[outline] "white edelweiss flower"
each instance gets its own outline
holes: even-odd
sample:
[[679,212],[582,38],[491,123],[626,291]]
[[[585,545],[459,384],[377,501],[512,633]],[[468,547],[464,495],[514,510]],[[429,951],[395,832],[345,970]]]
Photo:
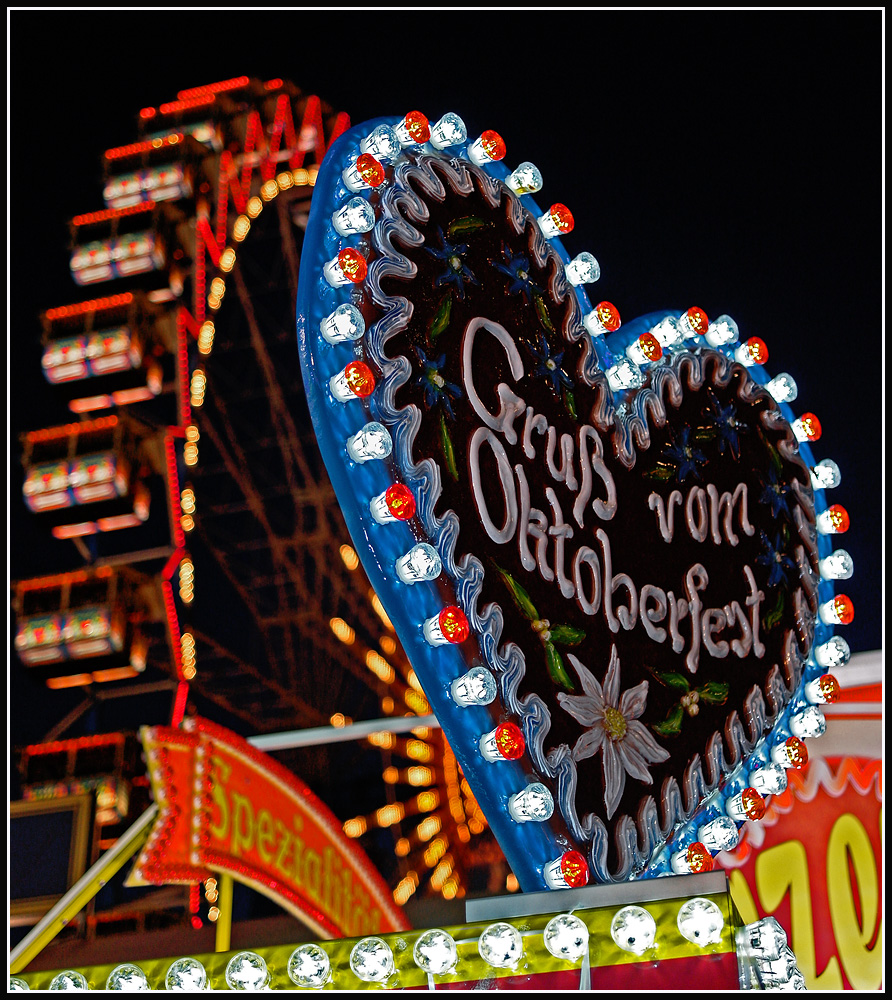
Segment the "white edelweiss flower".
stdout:
[[627,774],[646,784],[652,784],[652,778],[647,766],[668,760],[670,754],[660,747],[648,729],[638,720],[645,710],[648,685],[646,680],[620,695],[620,672],[618,655],[613,645],[603,688],[590,671],[573,654],[567,654],[582,684],[584,695],[557,694],[561,707],[586,728],[573,747],[572,754],[574,761],[586,759],[601,751],[605,793],[605,804],[608,820],[613,816],[623,794]]

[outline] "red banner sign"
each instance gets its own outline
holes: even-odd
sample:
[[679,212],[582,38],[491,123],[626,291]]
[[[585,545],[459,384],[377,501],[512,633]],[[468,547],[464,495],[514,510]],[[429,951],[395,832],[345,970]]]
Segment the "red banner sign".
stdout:
[[361,849],[343,835],[340,822],[306,786],[277,762],[232,733],[203,719],[188,719],[182,730],[165,727],[144,728],[141,734],[160,815],[130,878],[131,884],[195,883],[218,870],[264,893],[314,928],[320,937],[354,937],[408,929],[409,925],[387,886]]

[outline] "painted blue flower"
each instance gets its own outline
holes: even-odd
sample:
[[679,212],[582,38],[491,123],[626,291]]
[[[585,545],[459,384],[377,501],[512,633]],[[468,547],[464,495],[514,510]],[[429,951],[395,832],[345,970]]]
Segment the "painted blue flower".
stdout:
[[538,333],[538,348],[528,343],[527,347],[538,363],[534,369],[533,374],[550,380],[555,393],[560,395],[562,388],[572,389],[573,381],[561,368],[564,352],[562,351],[552,354],[544,334]]
[[787,497],[792,488],[790,483],[780,481],[774,467],[769,467],[768,471],[762,478],[764,488],[759,498],[759,502],[769,506],[773,517],[790,514]]
[[456,285],[460,299],[464,299],[465,291],[464,283],[468,282],[479,286],[479,282],[475,277],[465,262],[464,257],[468,251],[468,244],[454,244],[449,242],[443,233],[442,229],[438,227],[439,236],[444,248],[439,250],[430,247],[426,248],[429,253],[446,264],[446,270],[435,280],[435,286],[453,283]]
[[767,582],[768,586],[772,587],[788,583],[787,572],[795,572],[796,568],[795,562],[784,550],[783,538],[780,532],[772,542],[764,532],[760,532],[763,551],[756,557],[756,561],[769,567],[769,576]]
[[463,397],[459,386],[445,380],[439,372],[446,360],[445,353],[434,361],[428,358],[421,348],[416,347],[416,353],[423,368],[422,373],[416,381],[424,390],[424,397],[425,405],[429,408],[435,407],[438,403],[442,404],[451,419],[455,419],[451,400]]
[[695,479],[700,479],[700,466],[706,463],[707,459],[703,453],[695,447],[692,441],[692,429],[688,426],[684,426],[675,440],[663,450],[663,456],[676,466],[676,476],[679,482],[684,482],[689,474]]
[[501,249],[506,263],[494,263],[494,267],[509,278],[512,282],[507,290],[509,295],[522,294],[529,305],[532,300],[533,293],[541,293],[541,289],[530,279],[530,262],[528,257],[520,255],[513,255],[504,242]]
[[732,457],[736,459],[739,454],[739,435],[749,430],[748,425],[738,419],[737,411],[733,404],[723,408],[714,395],[710,391],[711,403],[713,411],[713,419],[718,436],[717,446],[720,454],[724,454],[726,446],[728,448]]

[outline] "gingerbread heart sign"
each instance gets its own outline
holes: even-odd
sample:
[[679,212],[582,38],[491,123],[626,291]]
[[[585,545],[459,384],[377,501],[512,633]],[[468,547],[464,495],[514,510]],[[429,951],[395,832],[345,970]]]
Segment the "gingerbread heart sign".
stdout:
[[794,420],[782,401],[792,392],[789,375],[769,381],[762,367],[764,344],[740,340],[730,317],[710,323],[701,309],[655,314],[625,326],[609,301],[590,305],[585,289],[598,279],[598,262],[588,253],[570,260],[559,241],[573,221],[563,204],[543,212],[531,199],[541,182],[532,163],[508,171],[501,139],[491,132],[470,143],[457,115],[432,123],[417,113],[356,126],[330,150],[317,181],[300,274],[298,333],[308,397],[320,446],[362,561],[506,856],[526,891],[711,867],[711,855],[736,842],[738,825],[764,808],[764,796],[786,786],[785,770],[805,759],[804,740],[823,728],[818,704],[834,694],[824,669],[846,658],[845,642],[831,633],[847,612],[824,577],[832,515],[815,515],[815,487],[821,484],[806,443],[817,421],[808,414]]

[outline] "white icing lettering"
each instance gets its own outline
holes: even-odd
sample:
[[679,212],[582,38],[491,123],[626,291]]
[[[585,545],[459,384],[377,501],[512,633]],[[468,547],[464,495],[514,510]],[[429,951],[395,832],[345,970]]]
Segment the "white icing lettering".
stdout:
[[704,590],[708,584],[708,576],[703,564],[697,563],[686,572],[685,579],[685,586],[688,603],[688,612],[691,618],[691,645],[685,659],[687,668],[692,674],[696,673],[699,665],[699,656],[701,641],[700,616],[703,606],[699,596],[700,591]]
[[669,495],[667,504],[664,504],[663,498],[655,492],[651,493],[648,499],[649,509],[656,510],[659,530],[664,541],[671,542],[674,536],[674,504],[681,505],[683,500],[682,495],[679,490],[673,490]]
[[517,381],[524,376],[523,363],[514,341],[502,325],[481,317],[474,317],[465,328],[462,345],[463,380],[469,401],[474,411],[487,427],[501,432],[509,444],[515,444],[518,438],[512,424],[517,416],[524,411],[525,405],[506,385],[500,384],[497,388],[500,404],[500,411],[496,416],[486,409],[477,391],[474,381],[473,349],[477,332],[482,329],[493,336],[503,347],[508,360],[512,377]]
[[[662,589],[650,584],[645,584],[641,589],[639,597],[639,605],[643,627],[650,638],[659,643],[665,642],[668,633],[665,628],[659,626],[655,624],[665,619],[668,608],[667,595]],[[653,607],[648,607],[648,600],[653,600]]]
[[712,657],[719,658],[726,658],[729,652],[729,643],[723,640],[716,642],[713,636],[722,630],[727,624],[727,619],[723,609],[713,608],[703,612],[701,624],[703,646]]
[[[597,614],[601,603],[601,566],[596,552],[588,546],[583,546],[577,551],[573,564],[574,584],[576,599],[579,606],[584,613],[591,616]],[[591,580],[591,595],[586,593],[582,576],[582,566],[587,566]]]
[[696,542],[702,542],[706,540],[709,526],[709,514],[707,506],[707,495],[703,489],[695,486],[689,491],[685,507],[685,520],[690,535]]
[[[469,462],[473,495],[482,525],[491,539],[498,544],[505,544],[513,538],[516,531],[518,518],[517,499],[512,472],[504,447],[489,428],[481,427],[476,429],[469,442]],[[505,511],[504,524],[498,529],[490,516],[481,479],[480,458],[480,448],[484,441],[489,445],[496,460]]]

